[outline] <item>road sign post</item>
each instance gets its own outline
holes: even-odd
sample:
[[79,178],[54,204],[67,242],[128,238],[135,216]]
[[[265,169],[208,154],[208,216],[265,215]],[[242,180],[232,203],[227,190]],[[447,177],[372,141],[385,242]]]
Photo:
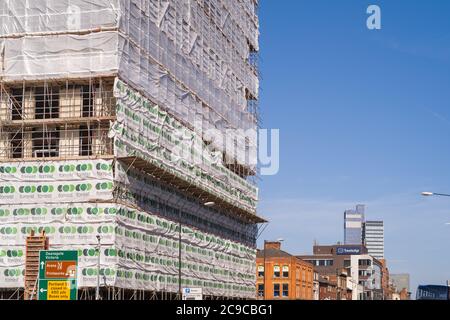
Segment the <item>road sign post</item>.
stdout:
[[183,288],[182,295],[182,300],[203,300],[203,292],[202,288]]
[[38,300],[77,300],[77,280],[78,252],[76,251],[40,251],[39,258],[39,279]]

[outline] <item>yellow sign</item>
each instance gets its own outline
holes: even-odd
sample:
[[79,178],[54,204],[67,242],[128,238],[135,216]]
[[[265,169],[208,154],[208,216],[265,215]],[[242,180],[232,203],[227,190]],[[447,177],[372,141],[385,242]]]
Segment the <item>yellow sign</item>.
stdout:
[[47,296],[47,300],[70,300],[71,296],[71,282],[69,281],[48,281]]

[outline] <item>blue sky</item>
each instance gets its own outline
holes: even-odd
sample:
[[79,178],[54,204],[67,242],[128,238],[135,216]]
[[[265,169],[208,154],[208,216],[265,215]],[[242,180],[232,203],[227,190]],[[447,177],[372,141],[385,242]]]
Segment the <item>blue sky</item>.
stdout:
[[[259,240],[285,238],[284,248],[291,253],[310,253],[314,239],[323,245],[343,241],[343,211],[360,203],[367,204],[366,218],[385,220],[386,257],[391,272],[410,272],[413,290],[419,284],[443,284],[450,279],[450,225],[450,198],[425,198],[420,196],[421,191],[450,192],[450,1],[425,1],[297,0],[262,0],[260,7],[261,39],[261,96],[262,128],[280,128],[280,172],[276,176],[262,177],[259,212],[271,221]],[[382,12],[382,30],[371,31],[366,28],[366,9],[371,4],[380,5]]]

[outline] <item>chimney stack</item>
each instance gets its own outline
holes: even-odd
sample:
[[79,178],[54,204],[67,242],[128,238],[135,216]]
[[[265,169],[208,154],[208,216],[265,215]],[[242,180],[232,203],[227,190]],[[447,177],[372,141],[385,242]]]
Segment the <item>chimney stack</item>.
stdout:
[[279,241],[271,241],[269,242],[265,242],[264,249],[272,249],[281,250],[281,242]]

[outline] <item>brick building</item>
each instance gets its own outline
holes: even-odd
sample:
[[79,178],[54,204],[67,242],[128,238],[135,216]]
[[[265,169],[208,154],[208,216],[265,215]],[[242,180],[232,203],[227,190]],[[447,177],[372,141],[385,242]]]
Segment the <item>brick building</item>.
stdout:
[[334,274],[330,274],[326,275],[327,279],[331,283],[335,286],[336,294],[336,300],[352,300],[352,289],[350,276],[347,270],[348,269],[340,269]]
[[319,300],[338,300],[337,297],[337,287],[336,283],[331,280],[328,276],[319,276]]
[[410,300],[411,298],[411,292],[410,292],[405,288],[404,288],[399,292],[400,300]]
[[391,300],[392,298],[392,292],[390,284],[391,283],[389,270],[387,266],[387,262],[386,259],[380,259],[378,260],[381,264],[381,285],[383,293],[383,299],[386,300]]
[[[326,276],[328,282],[334,283],[336,290],[336,299],[342,300],[347,299],[352,300],[366,299],[370,300],[377,299],[383,299],[388,281],[388,272],[385,261],[380,262],[369,255],[367,248],[363,245],[338,245],[324,245],[326,246],[317,245],[313,246],[313,255],[301,255],[297,257],[312,264],[315,270],[322,276]],[[385,285],[383,288],[382,281]]]
[[272,300],[276,299],[295,300],[314,300],[313,290],[314,272],[312,265],[282,250],[280,242],[266,242],[264,246],[264,250],[259,250],[257,254],[257,282],[256,286],[258,299]]
[[313,272],[313,300],[320,300],[320,277],[319,273],[315,270]]

